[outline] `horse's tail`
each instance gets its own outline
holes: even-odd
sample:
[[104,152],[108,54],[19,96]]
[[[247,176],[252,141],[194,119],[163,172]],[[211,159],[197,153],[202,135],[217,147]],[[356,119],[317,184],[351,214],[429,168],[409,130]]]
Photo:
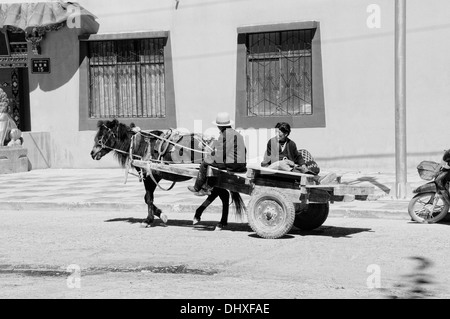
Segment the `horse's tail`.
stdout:
[[244,202],[242,198],[238,192],[230,191],[231,197],[236,209],[236,215],[240,218],[238,219],[242,219],[242,214],[246,211],[246,207]]

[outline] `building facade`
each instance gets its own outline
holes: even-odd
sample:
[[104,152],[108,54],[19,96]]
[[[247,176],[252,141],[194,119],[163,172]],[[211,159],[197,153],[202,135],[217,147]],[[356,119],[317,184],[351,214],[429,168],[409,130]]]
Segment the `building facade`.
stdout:
[[[10,25],[16,12],[10,6],[28,6],[29,10],[43,7],[41,14],[62,4],[58,1],[48,2],[2,1],[0,20],[3,35],[0,41],[0,84],[11,97],[15,119],[25,134],[25,142],[33,168],[83,168],[118,167],[112,157],[96,162],[89,158],[98,120],[116,118],[127,124],[133,122],[144,129],[176,128],[215,135],[217,128],[211,124],[218,112],[228,111],[246,138],[250,163],[259,161],[277,122],[286,121],[293,126],[292,138],[300,148],[308,149],[322,168],[369,169],[384,171],[395,170],[395,67],[394,62],[395,10],[393,1],[339,0],[208,0],[150,1],[85,0],[65,7],[56,21],[47,21],[44,35],[23,24]],[[429,3],[418,0],[407,0],[407,166],[412,169],[424,159],[439,161],[448,144],[444,130],[450,114],[450,43],[446,40],[450,35],[447,13],[450,9],[450,1],[438,0]]]

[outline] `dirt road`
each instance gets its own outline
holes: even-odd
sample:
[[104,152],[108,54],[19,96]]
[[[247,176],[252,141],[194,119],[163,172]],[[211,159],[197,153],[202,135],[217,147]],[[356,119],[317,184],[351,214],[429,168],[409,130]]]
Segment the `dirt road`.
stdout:
[[194,228],[191,224],[192,213],[169,215],[168,227],[141,228],[140,220],[144,217],[140,213],[63,211],[59,212],[29,212],[3,211],[0,215],[0,299],[27,298],[119,298],[222,299],[369,298],[450,298],[450,271],[448,239],[449,225],[420,225],[399,220],[329,218],[323,226],[315,231],[305,232],[295,228],[284,238],[276,240],[262,240],[244,223],[233,223],[234,217],[230,218],[231,226],[226,230],[214,232],[214,226],[221,216],[205,213],[202,225]]

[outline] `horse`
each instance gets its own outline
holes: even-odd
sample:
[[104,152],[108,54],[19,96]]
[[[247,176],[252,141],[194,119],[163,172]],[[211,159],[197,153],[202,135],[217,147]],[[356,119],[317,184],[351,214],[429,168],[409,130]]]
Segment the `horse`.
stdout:
[[[129,126],[114,119],[110,121],[98,121],[97,125],[98,129],[94,139],[94,145],[90,154],[93,160],[99,161],[112,151],[118,163],[126,169],[132,159],[137,159],[169,163],[183,163],[200,164],[207,152],[208,141],[194,133],[180,134],[171,129],[164,131],[159,130],[147,131],[139,131],[132,122]],[[187,181],[193,178],[170,173],[163,172],[156,170],[146,170],[139,167],[135,167],[145,187],[145,193],[144,200],[148,207],[148,214],[144,222],[149,227],[153,226],[156,215],[167,225],[167,217],[159,208],[154,205],[154,193],[161,180],[168,180],[174,183]],[[212,189],[211,193],[196,211],[194,220],[199,221],[204,210],[218,197],[222,200],[222,218],[217,226],[220,230],[228,224],[229,203],[230,195],[235,206],[236,215],[240,217],[245,209],[244,203],[239,193],[211,185]]]

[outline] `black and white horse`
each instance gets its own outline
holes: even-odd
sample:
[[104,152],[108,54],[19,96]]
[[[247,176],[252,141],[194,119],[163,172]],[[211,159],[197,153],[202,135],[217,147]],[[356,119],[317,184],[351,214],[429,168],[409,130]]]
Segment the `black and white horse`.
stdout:
[[[136,159],[145,159],[162,161],[166,163],[187,163],[200,164],[206,151],[206,145],[205,141],[199,141],[199,137],[195,134],[179,135],[175,143],[170,144],[165,140],[166,133],[158,130],[151,131],[147,134],[134,131],[134,124],[129,126],[114,119],[110,121],[98,121],[98,130],[95,137],[95,143],[91,152],[91,157],[95,160],[99,160],[112,151],[120,165],[125,168],[129,162],[132,155]],[[148,207],[148,215],[145,221],[149,226],[153,224],[155,215],[165,223],[167,222],[167,217],[159,208],[154,205],[154,192],[160,180],[168,180],[174,182],[182,182],[192,179],[185,176],[153,170],[147,172],[140,168],[136,168],[141,175],[145,188],[145,202]],[[236,209],[236,213],[239,217],[246,207],[239,193],[212,186],[211,194],[196,211],[195,219],[200,220],[202,213],[218,196],[221,200],[223,206],[220,226],[227,226],[230,201],[230,194]]]

